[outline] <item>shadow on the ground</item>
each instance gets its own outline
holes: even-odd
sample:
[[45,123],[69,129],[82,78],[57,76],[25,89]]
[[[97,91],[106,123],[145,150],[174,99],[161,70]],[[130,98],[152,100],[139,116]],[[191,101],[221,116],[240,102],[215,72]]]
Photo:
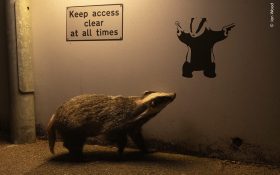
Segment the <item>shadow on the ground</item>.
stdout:
[[0,147],[2,146],[6,146],[6,145],[11,143],[9,143],[9,139],[8,135],[1,132],[0,133]]
[[66,153],[58,155],[56,155],[48,160],[49,162],[64,163],[75,163],[96,162],[146,162],[155,162],[164,164],[167,163],[174,163],[176,164],[181,162],[179,160],[169,159],[168,157],[157,154],[156,153],[144,154],[142,152],[136,151],[125,152],[121,155],[120,156],[117,152],[109,151],[96,151],[94,152],[88,152],[84,153],[82,157],[74,157]]
[[72,158],[69,154],[65,153],[53,156],[45,162],[39,166],[33,169],[26,174],[30,175],[47,174],[128,174],[143,174],[142,170],[149,172],[155,172],[151,174],[164,174],[162,173],[154,173],[157,172],[156,168],[161,171],[168,170],[169,168],[174,169],[181,169],[186,167],[186,162],[190,167],[192,164],[192,162],[172,157],[170,157],[167,155],[154,153],[152,154],[143,154],[139,152],[135,151],[126,152],[120,157],[116,152],[110,151],[97,151],[95,152],[86,152],[82,158]]

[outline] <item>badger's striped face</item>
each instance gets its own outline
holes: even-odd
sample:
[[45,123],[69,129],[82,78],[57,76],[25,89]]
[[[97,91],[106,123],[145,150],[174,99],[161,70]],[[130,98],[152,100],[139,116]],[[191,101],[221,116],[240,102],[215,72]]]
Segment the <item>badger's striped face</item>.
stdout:
[[175,93],[156,92],[154,91],[146,91],[141,98],[136,101],[138,107],[137,108],[134,112],[133,118],[126,123],[126,127],[130,127],[141,126],[151,119],[165,107],[175,99],[176,95]]
[[147,107],[146,114],[147,112],[147,115],[157,114],[159,112],[167,105],[173,101],[175,99],[176,95],[175,93],[156,92],[153,91],[145,91],[143,95],[141,101],[141,103]]
[[191,18],[190,27],[190,32],[192,37],[197,37],[203,34],[206,29],[208,29],[207,22],[206,18]]

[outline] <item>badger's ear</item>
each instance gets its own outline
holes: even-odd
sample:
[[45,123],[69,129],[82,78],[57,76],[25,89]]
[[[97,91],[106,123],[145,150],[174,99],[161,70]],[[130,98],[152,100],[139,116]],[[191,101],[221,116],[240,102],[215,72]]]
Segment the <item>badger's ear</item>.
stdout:
[[143,94],[143,96],[146,96],[152,93],[155,93],[155,91],[145,91]]

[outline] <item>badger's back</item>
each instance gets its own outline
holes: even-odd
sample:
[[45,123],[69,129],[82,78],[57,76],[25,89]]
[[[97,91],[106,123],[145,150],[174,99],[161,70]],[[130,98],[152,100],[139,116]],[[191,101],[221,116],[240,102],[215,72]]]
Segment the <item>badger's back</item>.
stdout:
[[57,110],[55,115],[54,122],[55,127],[61,134],[65,133],[70,134],[73,132],[88,136],[98,135],[120,126],[129,117],[130,117],[136,105],[133,99],[128,97],[117,96],[113,96],[97,95],[94,94],[90,95],[81,95],[73,98],[66,102],[61,106]]

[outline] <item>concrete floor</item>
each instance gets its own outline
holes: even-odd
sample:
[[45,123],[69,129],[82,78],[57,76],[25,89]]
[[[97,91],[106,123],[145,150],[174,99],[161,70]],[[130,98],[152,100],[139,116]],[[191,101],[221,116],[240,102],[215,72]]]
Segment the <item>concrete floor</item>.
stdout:
[[149,174],[172,175],[209,175],[230,175],[280,175],[280,168],[270,166],[247,164],[222,160],[195,157],[193,156],[164,153],[155,153],[147,155],[140,154],[137,150],[131,149],[126,149],[123,157],[119,157],[116,152],[116,148],[99,146],[86,145],[84,150],[85,154],[84,158],[80,161],[71,159],[67,154],[67,152],[63,147],[61,142],[57,143],[55,148],[56,154],[52,155],[49,151],[47,141],[38,140],[37,142],[32,144],[16,145],[0,142],[0,175],[10,174],[8,175],[17,174],[61,174],[65,175],[72,174],[96,174],[109,175],[113,174],[122,175],[136,175]]

